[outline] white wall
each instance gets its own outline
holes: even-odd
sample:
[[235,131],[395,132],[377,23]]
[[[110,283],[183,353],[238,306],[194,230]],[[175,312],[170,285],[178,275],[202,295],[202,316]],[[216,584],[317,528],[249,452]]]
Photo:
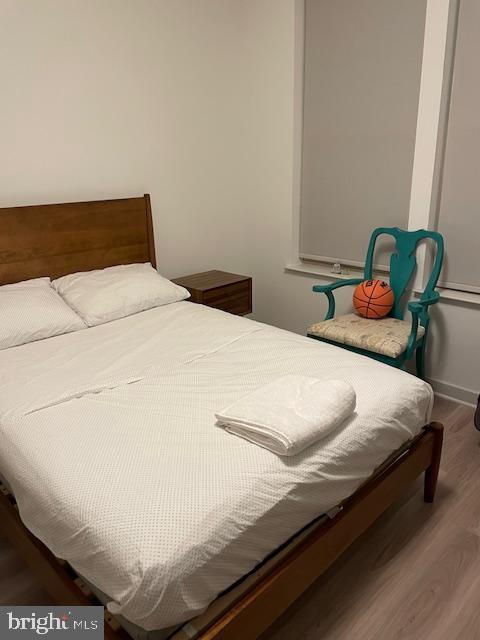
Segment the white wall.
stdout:
[[[254,315],[257,319],[302,333],[308,324],[324,316],[326,305],[321,296],[312,294],[311,286],[320,279],[283,272],[292,255],[292,237],[297,233],[292,204],[298,196],[298,132],[299,68],[296,12],[302,0],[42,0],[0,0],[0,137],[3,162],[0,173],[0,206],[125,196],[151,192],[159,267],[169,277],[215,267],[254,275]],[[479,366],[474,357],[480,308],[444,303],[436,312],[432,345],[433,362],[432,375],[445,383],[474,390],[480,386]],[[339,311],[348,309],[350,290],[339,294]]]
[[248,101],[249,80],[244,27],[255,1],[211,0],[0,0],[0,137],[2,164],[0,175],[0,206],[127,196],[151,192],[159,266],[168,276],[216,266],[248,272],[249,260],[244,249],[248,234],[243,183],[251,149]]

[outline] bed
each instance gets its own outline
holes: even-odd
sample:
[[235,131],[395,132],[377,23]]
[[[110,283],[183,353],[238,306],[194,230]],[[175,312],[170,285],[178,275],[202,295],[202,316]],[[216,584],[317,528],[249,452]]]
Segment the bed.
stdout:
[[[442,426],[428,423],[433,399],[431,388],[414,376],[329,345],[187,301],[167,305],[88,329],[0,351],[0,471],[5,483],[0,499],[3,528],[41,576],[57,604],[108,603],[106,637],[125,637],[125,629],[136,638],[256,638],[387,508],[418,475],[425,471],[425,501],[433,501],[441,452]],[[0,209],[0,285],[46,275],[51,277],[115,265],[155,260],[149,196],[119,200]],[[354,385],[357,395],[356,413],[340,430],[288,461],[215,427],[214,412],[239,397],[287,372],[327,379],[338,376]]]

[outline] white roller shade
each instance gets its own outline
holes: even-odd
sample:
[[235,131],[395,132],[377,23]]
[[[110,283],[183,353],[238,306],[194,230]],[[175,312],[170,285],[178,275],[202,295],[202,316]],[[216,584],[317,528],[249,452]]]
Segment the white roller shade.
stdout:
[[[306,0],[304,119],[303,142],[300,241],[300,256],[306,258],[331,259],[341,262],[363,262],[372,228],[379,226],[407,227],[415,138],[426,9],[425,0]],[[385,263],[385,258],[376,260]]]
[[438,229],[445,237],[446,255],[441,284],[451,288],[468,291],[480,292],[480,264],[478,247],[480,242],[480,77],[479,73],[480,57],[480,0],[463,0],[460,4],[454,62],[453,80],[447,131],[439,212]]

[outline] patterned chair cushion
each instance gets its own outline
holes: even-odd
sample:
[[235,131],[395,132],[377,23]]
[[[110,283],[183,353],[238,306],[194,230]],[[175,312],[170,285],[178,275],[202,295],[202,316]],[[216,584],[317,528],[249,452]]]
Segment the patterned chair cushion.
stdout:
[[[308,329],[308,335],[319,337],[330,341],[347,345],[391,357],[396,358],[405,351],[411,330],[411,322],[388,317],[380,320],[363,318],[355,314],[347,314],[312,325]],[[422,338],[425,333],[424,327],[418,326],[417,339]]]

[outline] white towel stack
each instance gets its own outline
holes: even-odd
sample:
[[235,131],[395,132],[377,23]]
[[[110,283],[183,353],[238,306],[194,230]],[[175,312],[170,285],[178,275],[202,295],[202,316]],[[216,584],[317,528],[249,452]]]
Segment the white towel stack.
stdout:
[[356,402],[355,392],[351,385],[341,380],[322,380],[296,375],[288,375],[268,384],[245,396],[215,415],[220,425],[228,432],[246,439],[279,455],[291,456],[300,452],[336,429],[353,414]]

